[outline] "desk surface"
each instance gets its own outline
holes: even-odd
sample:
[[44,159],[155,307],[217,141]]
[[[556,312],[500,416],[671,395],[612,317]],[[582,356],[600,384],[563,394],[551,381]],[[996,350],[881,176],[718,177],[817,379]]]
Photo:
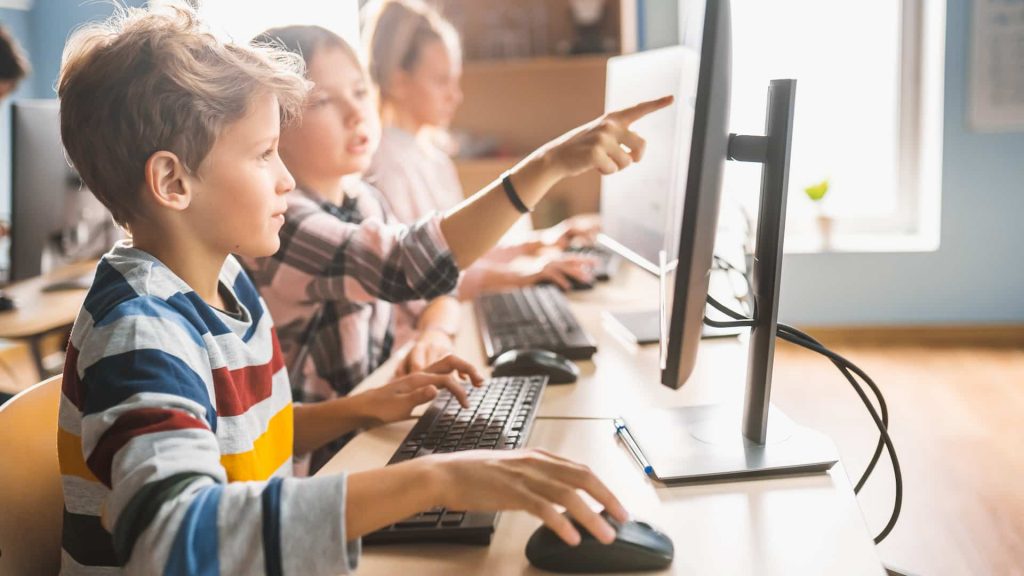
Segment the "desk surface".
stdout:
[[[734,574],[785,575],[802,574],[857,575],[884,574],[843,468],[838,464],[830,473],[792,478],[682,487],[665,487],[647,478],[615,437],[611,420],[541,419],[535,423],[528,445],[548,449],[589,465],[618,496],[633,515],[664,530],[674,542],[676,552],[674,564],[662,574]],[[541,522],[523,512],[507,512],[502,515],[490,547],[447,545],[407,545],[363,548],[359,574],[542,574],[529,565],[524,554],[526,541]],[[363,433],[344,448],[320,473],[364,470],[383,466],[414,422],[408,420]]]
[[12,284],[4,288],[4,292],[15,299],[17,306],[14,310],[0,312],[0,338],[26,338],[40,335],[59,328],[71,326],[78,314],[87,293],[87,289],[73,289],[47,292],[43,291],[44,287],[54,282],[73,278],[88,273],[96,268],[95,260],[71,265],[54,272]]
[[[573,385],[548,385],[528,445],[548,449],[589,465],[606,482],[636,517],[664,529],[674,541],[677,556],[668,574],[884,574],[844,468],[839,463],[828,474],[697,486],[667,487],[647,478],[615,436],[611,419],[635,408],[677,406],[741,400],[746,366],[746,343],[736,339],[702,341],[694,376],[677,392],[661,385],[657,346],[637,347],[623,342],[603,327],[602,311],[642,309],[657,301],[657,284],[640,269],[623,265],[613,282],[570,296],[576,316],[597,341],[599,350],[592,361],[580,362],[582,377]],[[503,513],[491,546],[409,545],[364,548],[360,574],[542,574],[529,565],[524,554],[525,542],[541,522],[522,512]],[[383,466],[415,422],[410,420],[361,433],[318,473],[357,471]],[[484,357],[471,307],[466,305],[456,348],[461,355],[483,367]],[[389,379],[403,349],[365,381],[358,389],[381,385]]]

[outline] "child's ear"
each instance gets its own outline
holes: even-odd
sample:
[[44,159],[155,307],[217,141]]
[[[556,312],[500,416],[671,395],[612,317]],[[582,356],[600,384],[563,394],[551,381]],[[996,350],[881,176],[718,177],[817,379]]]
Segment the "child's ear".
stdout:
[[162,207],[178,211],[185,210],[190,204],[192,195],[187,171],[177,155],[168,151],[158,151],[149,157],[145,166],[146,192],[152,200]]

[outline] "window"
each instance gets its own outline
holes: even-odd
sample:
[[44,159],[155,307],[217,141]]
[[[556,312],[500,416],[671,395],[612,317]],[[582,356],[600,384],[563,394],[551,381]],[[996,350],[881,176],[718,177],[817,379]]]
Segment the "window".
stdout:
[[199,0],[199,13],[218,32],[236,42],[247,42],[261,32],[271,27],[291,25],[306,25],[315,24],[326,28],[340,35],[355,48],[359,48],[359,25],[357,0],[204,0]]
[[[733,50],[733,85],[730,129],[735,133],[763,134],[767,84],[773,78],[796,78],[798,82],[791,163],[786,246],[798,251],[816,248],[818,208],[806,195],[803,188],[827,179],[831,187],[821,207],[835,219],[836,249],[901,249],[907,244],[879,245],[886,238],[916,236],[918,248],[936,248],[941,138],[941,114],[944,0],[863,0],[859,2],[822,2],[818,0],[732,0]],[[758,165],[729,162],[725,174],[725,194],[755,218],[761,171]]]

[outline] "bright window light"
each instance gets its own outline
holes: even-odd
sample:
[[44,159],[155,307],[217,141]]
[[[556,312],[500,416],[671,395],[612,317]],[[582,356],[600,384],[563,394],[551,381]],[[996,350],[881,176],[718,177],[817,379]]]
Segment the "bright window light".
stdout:
[[200,0],[199,13],[210,25],[215,32],[237,43],[246,43],[267,28],[290,25],[318,25],[337,33],[355,48],[359,48],[358,0]]
[[[733,83],[730,132],[763,134],[767,87],[772,78],[797,78],[796,106],[790,178],[788,227],[794,234],[813,225],[815,208],[803,189],[828,178],[831,187],[826,198],[828,211],[839,220],[891,218],[898,206],[898,163],[901,45],[901,2],[892,0],[862,0],[858,2],[823,2],[819,0],[732,0],[733,47]],[[726,167],[725,189],[756,215],[756,197],[760,184],[759,166],[730,162]]]

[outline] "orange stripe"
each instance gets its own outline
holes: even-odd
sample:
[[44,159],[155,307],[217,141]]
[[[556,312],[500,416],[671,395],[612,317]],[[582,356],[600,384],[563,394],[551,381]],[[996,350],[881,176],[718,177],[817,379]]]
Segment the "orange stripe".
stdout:
[[267,429],[255,442],[252,450],[238,454],[222,455],[220,461],[227,473],[228,481],[243,481],[266,480],[292,456],[293,444],[293,405],[290,403],[269,420]]
[[62,475],[69,475],[79,477],[88,481],[99,482],[86,465],[82,452],[82,445],[80,437],[58,427],[57,442],[60,469]]

